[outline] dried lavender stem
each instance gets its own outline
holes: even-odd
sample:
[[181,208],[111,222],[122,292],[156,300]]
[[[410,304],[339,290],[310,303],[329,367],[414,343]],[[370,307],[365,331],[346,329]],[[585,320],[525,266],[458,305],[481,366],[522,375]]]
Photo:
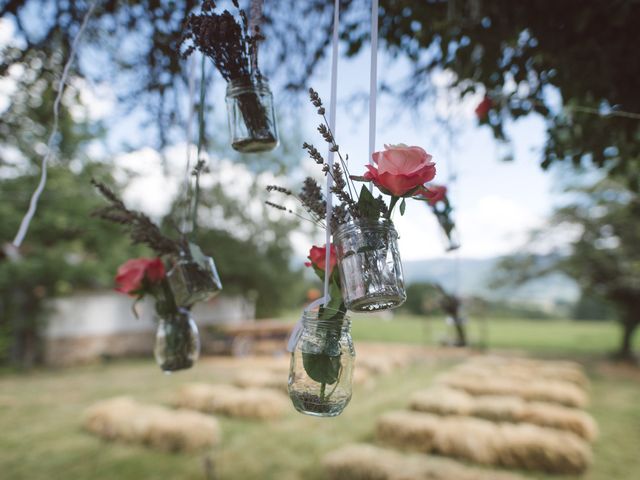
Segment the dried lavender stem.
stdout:
[[[357,190],[353,182],[350,177],[350,172],[347,165],[340,152],[338,148],[335,152],[336,152],[342,165],[348,180],[346,183],[349,190],[349,195],[354,198],[350,183],[353,183],[353,189],[356,193],[355,199],[358,201],[359,197],[357,194]],[[336,143],[334,135],[329,126],[329,124],[325,114],[322,114],[323,119],[326,126],[328,130],[331,135],[332,141],[332,147],[339,147]]]

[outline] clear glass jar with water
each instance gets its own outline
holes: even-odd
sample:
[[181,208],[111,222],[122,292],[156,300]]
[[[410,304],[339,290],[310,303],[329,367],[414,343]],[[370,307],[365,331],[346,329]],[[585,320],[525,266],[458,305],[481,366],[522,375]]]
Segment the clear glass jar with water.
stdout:
[[302,331],[292,351],[288,384],[289,395],[296,410],[302,413],[314,416],[330,417],[339,415],[349,403],[352,395],[352,380],[355,357],[355,351],[351,335],[351,326],[349,318],[344,312],[320,309],[320,312],[305,312],[302,319]]
[[200,351],[200,338],[197,326],[188,310],[180,308],[174,312],[159,318],[155,341],[154,354],[156,361],[162,370],[167,373],[191,368],[199,357]]
[[237,151],[245,153],[253,153],[270,151],[276,148],[279,142],[272,94],[267,81],[264,77],[246,77],[238,79],[230,80],[227,85],[226,100],[231,146]]
[[334,234],[334,243],[336,248],[340,272],[342,293],[347,309],[358,312],[362,312],[386,310],[400,306],[406,299],[401,259],[397,242],[398,236],[391,220],[381,218],[376,221],[351,221],[340,226]]
[[222,289],[222,284],[214,262],[213,258],[208,256],[204,256],[198,261],[185,255],[173,255],[166,258],[166,262],[168,266],[167,278],[170,289],[174,299],[178,307],[189,307],[198,302],[206,301],[217,295]]

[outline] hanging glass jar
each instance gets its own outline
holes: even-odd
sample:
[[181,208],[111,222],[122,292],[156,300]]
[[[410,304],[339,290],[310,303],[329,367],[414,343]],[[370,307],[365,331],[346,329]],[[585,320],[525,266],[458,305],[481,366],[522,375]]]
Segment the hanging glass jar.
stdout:
[[446,229],[444,227],[443,231],[445,239],[444,239],[446,247],[446,251],[449,252],[456,250],[461,246],[458,232],[455,223]]
[[355,353],[350,331],[350,321],[344,312],[322,309],[321,312],[304,312],[302,320],[302,331],[292,351],[288,384],[289,395],[296,410],[302,413],[314,416],[331,417],[339,415],[350,401],[352,394],[352,381]]
[[159,318],[155,342],[154,355],[157,363],[164,372],[169,373],[180,370],[191,368],[200,355],[200,339],[198,329],[188,310],[180,308],[174,312]]
[[266,78],[261,77],[246,77],[230,80],[227,85],[226,100],[231,145],[237,151],[244,153],[253,153],[270,151],[276,148],[279,142],[278,137],[276,119],[273,104],[273,97]]
[[222,285],[213,258],[202,254],[198,248],[198,253],[197,260],[190,256],[185,255],[175,256],[169,256],[165,259],[168,265],[167,279],[176,304],[180,307],[189,307],[197,302],[209,300],[219,293],[222,289]]
[[340,272],[342,293],[347,309],[358,312],[367,311],[379,311],[399,307],[406,299],[401,260],[397,243],[398,236],[392,222],[386,218],[375,221],[357,220],[341,225],[334,234],[334,238]]
[[453,251],[460,248],[460,242],[458,232],[454,221],[452,217],[452,210],[448,201],[444,202],[439,202],[431,207],[439,223],[446,247],[446,251]]
[[439,215],[437,215],[438,220],[441,227],[441,231],[443,236],[443,240],[446,246],[446,251],[448,252],[456,250],[461,246],[460,244],[459,235],[455,224],[449,216],[444,217]]

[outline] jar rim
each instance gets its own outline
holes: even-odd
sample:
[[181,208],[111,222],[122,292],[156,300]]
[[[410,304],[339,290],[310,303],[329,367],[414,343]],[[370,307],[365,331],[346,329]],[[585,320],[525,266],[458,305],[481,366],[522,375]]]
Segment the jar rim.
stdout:
[[356,228],[361,228],[365,227],[372,228],[388,228],[397,234],[393,221],[387,218],[381,217],[375,220],[365,219],[350,219],[346,222],[338,226],[334,233],[334,239],[338,240],[344,236],[350,230]]
[[267,78],[261,75],[260,76],[252,75],[248,75],[230,79],[227,83],[227,92],[236,89],[250,88],[254,88],[269,89],[269,83]]
[[350,325],[351,321],[348,313],[349,312],[331,308],[325,309],[333,314],[342,313],[342,317],[340,319],[330,320],[322,320],[318,318],[319,314],[318,310],[309,311],[304,309],[302,316],[302,323],[305,325],[312,325],[330,328],[340,325],[342,327]]

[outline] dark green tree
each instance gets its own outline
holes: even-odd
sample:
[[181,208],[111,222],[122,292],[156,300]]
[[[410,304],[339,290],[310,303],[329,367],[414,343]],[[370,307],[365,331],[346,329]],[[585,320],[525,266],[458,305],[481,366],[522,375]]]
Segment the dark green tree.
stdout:
[[[640,162],[640,93],[636,87],[640,66],[634,51],[637,40],[636,18],[640,17],[640,3],[632,1],[581,0],[520,2],[505,0],[453,0],[443,1],[381,0],[379,16],[380,36],[383,47],[394,57],[409,62],[411,70],[405,79],[384,87],[385,91],[398,95],[408,105],[417,105],[432,98],[433,86],[430,74],[446,71],[453,74],[449,87],[462,98],[475,92],[486,93],[492,100],[492,106],[481,121],[490,126],[498,139],[504,138],[504,123],[509,120],[535,113],[545,119],[547,134],[541,164],[545,168],[555,162],[570,161],[577,166],[591,160],[597,167],[607,166],[611,172],[627,175],[627,181],[633,190],[640,191],[640,177],[634,175]],[[355,55],[367,46],[369,34],[368,1],[351,1],[343,5],[343,26],[341,37],[347,48],[347,55]],[[308,58],[306,72],[317,64],[318,56]],[[321,10],[322,0],[315,0],[306,8]]]
[[[407,61],[412,68],[404,81],[384,85],[384,91],[397,95],[409,106],[428,101],[434,88],[430,74],[445,71],[454,73],[450,87],[462,97],[474,92],[489,93],[494,103],[483,120],[500,139],[504,136],[504,122],[534,113],[546,119],[547,135],[541,163],[544,168],[557,161],[572,161],[575,165],[589,161],[619,173],[633,172],[640,161],[640,94],[636,86],[640,68],[635,50],[640,3],[626,0],[582,0],[519,2],[504,0],[381,0],[379,14],[381,47],[395,58]],[[88,29],[84,48],[100,50],[103,68],[86,61],[76,74],[101,79],[129,79],[122,98],[132,107],[143,107],[156,122],[167,127],[176,118],[175,100],[184,86],[184,66],[176,53],[184,21],[191,10],[199,7],[199,1],[145,0],[122,2],[111,0],[99,3]],[[293,90],[306,89],[309,79],[329,50],[333,5],[325,0],[265,2],[263,30],[267,38],[261,53],[266,74]],[[49,59],[64,58],[89,3],[85,0],[7,0],[0,7],[0,17],[13,21],[23,42],[4,50],[0,64],[0,74],[7,74],[11,65],[21,64],[34,73],[28,81],[33,87],[52,70]],[[359,54],[369,42],[369,2],[364,0],[342,0],[341,38],[347,55]],[[38,28],[30,28],[34,9],[50,14],[40,16]],[[627,175],[632,190],[640,191],[640,180],[637,175]],[[167,140],[166,128],[159,129],[161,144]],[[124,42],[134,42],[137,48],[122,50]]]
[[[41,360],[41,333],[46,321],[47,305],[49,299],[83,289],[110,288],[118,265],[140,250],[131,248],[127,238],[123,236],[117,227],[90,217],[90,213],[102,204],[89,182],[92,176],[108,176],[108,170],[104,164],[85,164],[77,174],[64,167],[50,168],[48,186],[42,196],[36,219],[32,223],[29,234],[21,249],[21,258],[14,260],[4,257],[0,262],[0,348],[0,363],[8,361],[13,364],[28,366]],[[12,238],[17,229],[33,186],[37,180],[35,174],[0,179],[0,238]]]
[[[205,252],[213,256],[223,283],[225,292],[248,294],[256,298],[256,314],[258,318],[272,317],[285,308],[295,308],[304,294],[305,284],[303,280],[302,267],[290,264],[293,253],[289,235],[300,226],[296,217],[283,218],[260,200],[265,191],[264,186],[257,179],[253,179],[247,191],[242,191],[233,184],[225,184],[221,181],[214,160],[211,173],[211,185],[201,190],[198,213],[199,226],[192,236]],[[164,224],[176,224],[182,214],[181,202],[177,201]]]
[[554,272],[562,272],[576,280],[582,288],[584,293],[604,300],[614,308],[622,328],[622,337],[616,356],[622,359],[632,359],[633,336],[640,322],[640,225],[637,220],[640,216],[640,199],[622,184],[611,179],[605,179],[590,187],[576,189],[572,191],[575,196],[573,203],[558,210],[554,215],[549,229],[535,233],[531,241],[532,245],[548,240],[554,234],[574,235],[571,241],[547,255],[524,254],[505,258],[501,263],[497,284],[520,284],[534,278],[538,278]]
[[407,299],[403,305],[402,308],[414,315],[434,315],[442,313],[439,301],[440,293],[435,284],[428,282],[416,282],[408,285],[406,289],[407,295]]

